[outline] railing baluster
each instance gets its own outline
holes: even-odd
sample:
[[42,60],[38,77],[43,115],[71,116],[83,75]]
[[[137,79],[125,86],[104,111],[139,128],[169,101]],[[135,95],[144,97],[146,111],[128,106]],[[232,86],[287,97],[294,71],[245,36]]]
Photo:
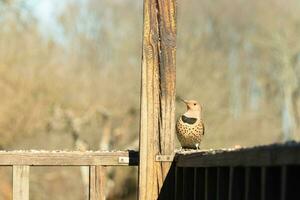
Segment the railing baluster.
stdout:
[[175,172],[175,200],[183,200],[183,179],[184,181],[183,176],[183,168],[180,167],[176,167]]
[[208,168],[205,168],[205,200],[208,200],[208,194],[209,196],[208,192],[209,194],[208,187]]
[[245,168],[239,167],[231,167],[230,170],[230,187],[229,196],[229,200],[240,200],[244,198],[245,194],[245,179]]
[[286,178],[286,198],[284,199],[300,199],[300,191],[299,187],[300,173],[300,166],[292,165],[291,166],[287,166],[286,173],[287,173]]
[[228,200],[229,182],[229,168],[227,167],[219,167],[217,173],[217,200]]
[[229,178],[229,184],[228,189],[229,187],[228,199],[231,200],[232,200],[233,192],[233,180],[234,176],[233,178],[234,172],[234,168],[232,167],[230,167]]
[[29,200],[29,166],[15,165],[13,167],[13,200]]
[[186,168],[182,168],[182,199],[184,200],[185,199],[187,194],[186,187],[187,184],[186,179]]
[[265,200],[266,192],[266,167],[261,167],[261,200]]
[[265,199],[268,200],[280,200],[281,194],[280,195],[281,188],[280,183],[281,185],[281,167],[267,167],[266,170],[266,184],[265,189],[266,187]]
[[280,185],[281,189],[281,200],[285,200],[286,194],[286,189],[287,181],[286,183],[287,177],[286,179],[287,173],[287,166],[282,166],[281,169],[281,187]]
[[183,179],[184,184],[183,191],[184,199],[187,200],[193,200],[194,190],[193,192],[194,186],[194,168],[193,168],[187,167],[189,168],[184,168],[184,181]]
[[205,200],[215,200],[217,195],[216,196],[217,190],[217,168],[213,167],[208,167],[210,168],[206,168],[205,178],[206,184],[205,182],[206,187]]
[[246,167],[245,170],[245,195],[244,199],[247,200],[249,200],[250,182],[250,169],[251,171],[250,167]]
[[105,167],[103,166],[90,166],[90,190],[89,199],[92,200],[105,200]]
[[247,168],[246,169],[246,179],[248,179],[249,180],[244,180],[247,182],[245,194],[245,199],[247,200],[251,200],[255,199],[256,200],[260,200],[261,196],[261,168],[257,167],[249,167]]
[[204,200],[205,198],[205,168],[195,168],[194,191],[194,200]]
[[193,186],[194,186],[193,191],[193,200],[197,200],[197,190],[198,192],[197,183],[197,168],[194,168],[194,174],[193,183],[194,181]]

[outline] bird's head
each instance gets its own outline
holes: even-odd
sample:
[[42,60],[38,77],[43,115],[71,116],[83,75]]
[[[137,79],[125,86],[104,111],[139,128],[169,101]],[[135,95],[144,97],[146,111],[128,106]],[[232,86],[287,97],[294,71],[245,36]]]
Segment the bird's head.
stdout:
[[181,99],[186,105],[187,106],[187,110],[190,111],[195,111],[201,113],[202,111],[202,107],[197,101],[193,100],[187,100]]

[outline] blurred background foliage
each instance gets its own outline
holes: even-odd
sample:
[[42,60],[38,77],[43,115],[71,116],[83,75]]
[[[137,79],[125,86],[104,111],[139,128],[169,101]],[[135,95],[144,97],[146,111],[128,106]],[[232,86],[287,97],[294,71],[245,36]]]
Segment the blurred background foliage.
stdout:
[[[138,149],[139,103],[142,27],[142,0],[0,0],[0,148],[5,150],[20,149],[62,149],[69,150],[78,149],[78,140],[84,144],[84,148],[93,150]],[[177,81],[177,95],[183,98],[199,100],[204,108],[204,117],[207,132],[201,148],[225,148],[237,145],[248,146],[299,139],[299,91],[300,69],[300,2],[296,0],[254,0],[250,1],[242,0],[178,0]],[[34,168],[31,174],[31,199],[84,199],[84,179],[79,168]],[[110,168],[108,172],[108,180],[107,193],[108,199],[134,199],[137,173],[135,168]],[[11,199],[11,173],[9,167],[0,170],[0,199]],[[178,102],[176,110],[178,114],[184,112],[185,106]],[[71,193],[61,190],[63,185]]]

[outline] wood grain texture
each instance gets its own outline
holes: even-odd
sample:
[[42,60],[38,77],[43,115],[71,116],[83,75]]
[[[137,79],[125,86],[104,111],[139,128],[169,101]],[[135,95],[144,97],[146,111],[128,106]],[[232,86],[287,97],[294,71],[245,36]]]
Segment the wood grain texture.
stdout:
[[198,151],[188,152],[180,152],[175,155],[176,165],[182,167],[211,167],[218,166],[216,167],[229,166],[262,166],[283,165],[300,164],[300,143],[294,143],[292,144],[287,144],[269,145],[251,148],[231,150]]
[[105,180],[105,167],[101,166],[90,166],[90,189],[89,200],[105,200],[105,187],[106,189]]
[[175,117],[175,73],[176,35],[176,7],[175,0],[144,0],[144,18],[143,41],[142,68],[141,101],[140,144],[139,190],[139,199],[143,200],[152,199],[157,199],[161,188],[171,166],[171,162],[155,162],[155,156],[160,154],[167,155],[171,155],[174,151]]
[[13,166],[13,200],[29,200],[29,166]]
[[[87,151],[89,152],[73,151],[69,152],[65,151],[0,151],[0,165],[22,165],[45,166],[83,166],[94,165],[115,166],[115,165],[119,166],[138,165],[138,152],[128,151],[104,152],[97,152]],[[120,163],[119,160],[120,157],[129,157],[129,163]]]

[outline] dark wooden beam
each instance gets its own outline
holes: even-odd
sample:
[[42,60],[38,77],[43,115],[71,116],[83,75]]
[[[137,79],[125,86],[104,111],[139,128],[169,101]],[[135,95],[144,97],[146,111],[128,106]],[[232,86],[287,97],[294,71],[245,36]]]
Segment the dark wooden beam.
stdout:
[[182,167],[204,167],[241,166],[264,166],[285,165],[300,164],[300,143],[292,143],[290,144],[279,144],[263,146],[250,148],[230,150],[200,151],[185,152],[181,152],[177,153],[175,157],[176,161],[176,165]]

